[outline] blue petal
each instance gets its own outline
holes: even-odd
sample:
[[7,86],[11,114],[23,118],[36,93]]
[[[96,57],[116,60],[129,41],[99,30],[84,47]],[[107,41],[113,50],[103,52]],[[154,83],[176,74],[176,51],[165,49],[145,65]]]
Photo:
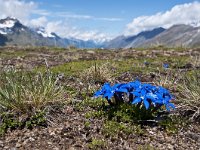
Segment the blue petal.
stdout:
[[166,106],[167,111],[170,111],[170,108],[175,109],[175,108],[174,104],[170,103],[169,102]]
[[117,83],[116,84],[112,86],[112,90],[116,90],[117,89],[123,85],[125,84]]
[[146,98],[151,100],[152,101],[156,101],[158,98],[156,94],[151,93],[147,93],[146,96]]
[[132,104],[140,103],[142,100],[140,97],[136,97],[133,101]]
[[165,63],[163,65],[164,70],[165,69],[169,68],[169,64]]
[[142,95],[146,95],[147,91],[144,89],[142,89],[141,92]]
[[148,109],[150,105],[148,101],[145,99],[143,100],[145,108]]
[[103,96],[103,97],[108,99],[109,100],[112,98],[113,94],[112,92],[106,92]]
[[128,93],[128,90],[124,88],[120,88],[115,91],[117,92]]
[[153,102],[156,104],[163,105],[163,101],[159,99],[158,99]]
[[133,82],[130,82],[128,83],[130,87],[132,87],[136,89],[137,88],[141,85],[141,82],[137,80]]
[[173,98],[169,96],[165,96],[163,99],[164,101],[168,102]]
[[107,90],[111,90],[111,87],[109,83],[105,83],[103,87],[101,88],[103,89],[107,91]]
[[137,97],[140,97],[141,95],[142,94],[136,91],[130,93]]
[[99,90],[94,93],[94,97],[98,97],[102,95],[102,90]]

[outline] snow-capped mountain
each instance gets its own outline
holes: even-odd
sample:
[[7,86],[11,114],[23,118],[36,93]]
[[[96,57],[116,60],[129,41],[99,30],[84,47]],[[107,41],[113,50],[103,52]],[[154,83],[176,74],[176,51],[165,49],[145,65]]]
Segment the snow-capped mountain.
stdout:
[[6,18],[8,19],[1,20],[0,28],[11,28],[15,25],[16,21],[15,20],[11,18]]
[[146,47],[159,45],[163,45],[169,47],[183,46],[188,47],[200,47],[200,27],[196,27],[200,22],[194,22],[195,26],[187,25],[181,24],[183,25],[175,25],[167,29],[161,28],[163,27],[156,28],[150,31],[143,31],[136,35],[130,36],[119,36],[109,41],[103,43],[99,43],[91,40],[86,41],[78,39],[72,38],[63,38],[59,37],[56,33],[51,33],[46,31],[45,28],[39,27],[41,28],[31,28],[24,25],[18,20],[15,18],[8,17],[4,19],[0,19],[0,46],[12,45],[27,46],[50,46],[63,47],[74,46],[78,48],[119,48],[142,47]]
[[18,33],[21,29],[21,31],[25,30],[26,27],[21,24],[17,19],[9,17],[8,17],[4,19],[1,19],[0,22],[0,34],[5,34],[3,35],[12,34],[14,32],[18,31]]
[[56,37],[55,33],[50,32],[52,33],[50,33],[46,31],[44,27],[38,27],[40,28],[36,28],[36,32],[46,38],[56,38]]
[[9,32],[10,29],[14,27],[14,26],[17,21],[18,20],[13,19],[15,18],[9,18],[8,16],[8,18],[0,20],[0,31],[4,33],[0,33],[3,34],[7,34],[7,29]]
[[36,28],[31,28],[24,25],[18,20],[15,18],[8,17],[4,19],[0,19],[0,46],[9,45],[29,46],[47,46],[66,47],[72,45],[79,48],[93,48],[100,47],[100,45],[99,45],[93,41],[85,41],[77,39],[66,38],[62,38],[60,37],[55,33],[50,33],[46,31],[44,27]]

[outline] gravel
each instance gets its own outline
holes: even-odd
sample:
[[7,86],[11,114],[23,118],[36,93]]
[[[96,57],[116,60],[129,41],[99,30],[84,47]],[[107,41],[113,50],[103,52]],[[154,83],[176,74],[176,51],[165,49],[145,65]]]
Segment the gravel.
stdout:
[[[91,144],[94,139],[98,139],[104,142],[104,145],[99,145],[92,149],[117,149],[121,150],[144,149],[153,148],[163,150],[167,149],[172,150],[176,149],[177,150],[187,149],[192,150],[200,150],[200,125],[194,124],[189,125],[187,129],[181,129],[175,134],[170,134],[165,131],[160,129],[157,127],[150,127],[148,126],[144,127],[145,133],[141,135],[133,132],[129,135],[119,134],[114,137],[105,136],[102,131],[104,119],[86,119],[84,116],[91,108],[84,109],[83,111],[79,111],[75,110],[72,106],[67,106],[61,112],[57,112],[52,115],[56,118],[54,119],[55,124],[46,128],[44,127],[37,127],[31,130],[27,129],[8,131],[5,135],[0,138],[0,149],[11,150],[24,150],[22,149],[37,150],[49,149],[56,150],[62,150],[66,149],[70,150],[89,149],[89,145]],[[85,122],[89,121],[91,126],[85,126]]]

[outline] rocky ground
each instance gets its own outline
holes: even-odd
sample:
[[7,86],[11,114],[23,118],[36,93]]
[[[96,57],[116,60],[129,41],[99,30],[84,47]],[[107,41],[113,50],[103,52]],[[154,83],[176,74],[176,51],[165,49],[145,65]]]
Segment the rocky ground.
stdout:
[[[141,124],[126,122],[117,122],[109,119],[101,114],[103,110],[99,110],[100,105],[96,105],[92,106],[87,103],[83,104],[85,91],[81,89],[83,85],[79,83],[77,77],[82,71],[84,69],[91,66],[84,66],[79,70],[73,70],[74,64],[68,67],[67,63],[80,62],[81,67],[87,60],[87,64],[91,60],[100,60],[103,62],[107,60],[117,61],[122,69],[116,74],[117,67],[113,69],[115,74],[114,81],[121,82],[128,82],[134,77],[139,77],[142,82],[152,82],[160,76],[154,74],[149,66],[151,66],[155,68],[162,67],[162,61],[170,63],[173,69],[177,68],[184,72],[192,70],[197,70],[200,68],[200,64],[198,58],[200,58],[200,49],[186,49],[181,50],[173,49],[166,49],[156,50],[152,49],[148,50],[133,50],[109,51],[99,50],[95,51],[89,50],[79,50],[57,49],[56,50],[45,48],[18,48],[9,47],[5,48],[0,48],[0,68],[4,69],[8,66],[12,66],[25,69],[26,70],[36,70],[41,67],[48,66],[55,67],[55,73],[62,73],[59,67],[64,64],[70,69],[65,72],[68,76],[67,79],[62,81],[67,85],[71,84],[70,88],[75,88],[76,92],[75,96],[69,95],[67,96],[70,101],[62,107],[56,108],[51,108],[46,117],[47,122],[47,126],[37,126],[31,129],[23,128],[22,129],[8,130],[5,134],[0,137],[0,149],[11,150],[21,150],[25,149],[30,150],[41,150],[45,149],[60,150],[92,149],[135,150],[139,149],[144,150],[158,149],[181,150],[200,150],[200,120],[197,116],[197,120],[189,120],[190,112],[182,107],[179,103],[176,103],[177,109],[168,114],[176,116],[176,121],[168,122],[167,126],[158,125],[153,122]],[[139,66],[138,68],[145,67],[151,71],[147,73],[140,70],[137,72],[131,72],[131,69],[127,70],[122,70],[128,65],[128,67]],[[172,88],[171,84],[166,86],[173,92],[178,95],[177,91]],[[149,59],[151,64],[144,64],[142,63]],[[125,59],[127,64],[121,64]],[[93,93],[87,93],[90,97],[91,97]],[[44,64],[46,59],[49,64]],[[199,106],[196,106],[197,110],[199,110]],[[141,60],[136,63],[135,60]],[[188,60],[184,62],[180,62],[183,60]],[[159,57],[159,61],[155,60]],[[177,67],[177,62],[180,63]]]
[[[190,124],[187,128],[181,129],[175,134],[169,133],[157,127],[143,126],[143,133],[134,132],[129,134],[126,134],[122,132],[117,133],[115,136],[106,136],[103,130],[103,125],[104,119],[86,119],[85,115],[88,111],[92,111],[90,107],[82,111],[77,111],[74,107],[70,106],[65,106],[62,111],[54,113],[54,117],[59,119],[54,120],[54,124],[46,128],[44,127],[37,127],[31,130],[27,129],[17,130],[13,131],[9,131],[6,135],[0,138],[0,149],[32,149],[34,150],[39,149],[52,149],[54,150],[67,149],[71,150],[76,149],[122,149],[126,150],[139,149],[159,149],[163,150],[167,149],[171,150],[175,149],[180,150],[187,149],[194,150],[198,150],[200,147],[200,125],[194,124]],[[89,122],[90,124],[88,127],[85,122]]]

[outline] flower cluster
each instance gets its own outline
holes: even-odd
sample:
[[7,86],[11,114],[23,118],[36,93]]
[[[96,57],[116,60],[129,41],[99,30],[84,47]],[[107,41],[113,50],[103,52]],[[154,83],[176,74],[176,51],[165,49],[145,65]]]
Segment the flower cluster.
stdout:
[[169,64],[168,63],[164,63],[163,66],[164,69],[168,69],[169,68]]
[[94,95],[94,97],[97,97],[102,96],[102,97],[107,99],[109,103],[111,103],[111,99],[114,95],[114,98],[120,100],[120,101],[124,101],[124,96],[126,93],[129,97],[129,101],[131,104],[135,104],[144,105],[146,109],[149,109],[151,105],[152,106],[156,107],[160,107],[164,105],[168,111],[172,108],[174,109],[176,107],[169,101],[174,98],[172,96],[168,90],[162,87],[158,86],[154,86],[150,84],[144,84],[137,80],[136,81],[127,83],[118,83],[112,86],[109,83],[105,83],[101,89],[97,91]]

